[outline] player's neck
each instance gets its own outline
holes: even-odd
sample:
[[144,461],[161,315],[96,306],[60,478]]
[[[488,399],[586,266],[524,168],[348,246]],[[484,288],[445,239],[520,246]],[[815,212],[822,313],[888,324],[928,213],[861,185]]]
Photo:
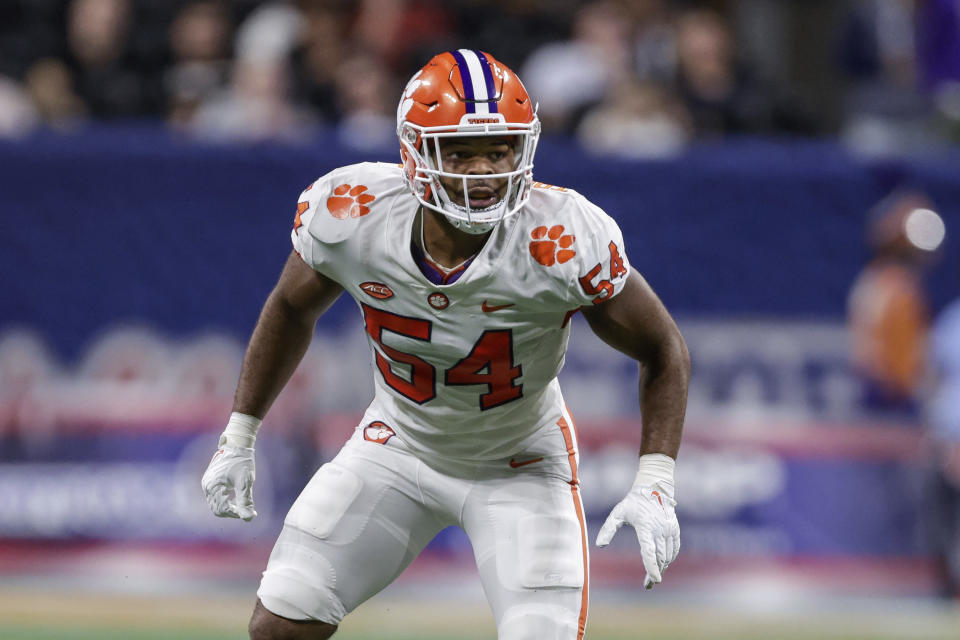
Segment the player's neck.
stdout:
[[422,239],[422,248],[432,260],[447,269],[454,269],[481,251],[490,233],[477,235],[464,232],[457,229],[448,223],[441,214],[427,209],[421,209]]

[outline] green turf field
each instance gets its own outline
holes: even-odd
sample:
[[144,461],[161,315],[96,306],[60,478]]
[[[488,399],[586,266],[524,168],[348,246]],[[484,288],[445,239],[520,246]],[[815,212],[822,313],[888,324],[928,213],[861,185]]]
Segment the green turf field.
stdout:
[[[960,635],[960,609],[898,607],[895,602],[869,610],[845,611],[835,606],[825,611],[748,613],[731,611],[727,608],[678,604],[617,604],[595,601],[591,606],[587,640],[845,640],[956,640]],[[57,592],[0,587],[0,640],[221,640],[246,638],[245,626],[252,604],[250,597],[189,595],[161,596]],[[425,597],[409,598],[395,592],[376,597],[349,617],[335,637],[339,640],[494,640],[495,634],[491,617],[484,603],[451,601],[431,602]]]
[[[955,640],[958,631],[945,629],[932,635],[928,632],[906,635],[873,631],[849,632],[833,632],[808,626],[800,629],[789,630],[786,625],[762,625],[752,628],[737,626],[729,628],[706,628],[692,629],[682,624],[672,631],[654,631],[639,629],[633,633],[625,631],[610,633],[589,629],[586,637],[590,640],[702,640],[710,639],[733,640],[844,640],[905,640],[909,638]],[[232,631],[191,630],[180,627],[150,631],[109,628],[43,628],[40,624],[25,628],[14,626],[0,627],[0,636],[6,640],[233,640],[247,638],[243,628]],[[466,632],[463,628],[451,628],[445,631],[427,633],[373,632],[351,631],[345,628],[334,637],[340,640],[494,640],[494,635],[480,635]]]

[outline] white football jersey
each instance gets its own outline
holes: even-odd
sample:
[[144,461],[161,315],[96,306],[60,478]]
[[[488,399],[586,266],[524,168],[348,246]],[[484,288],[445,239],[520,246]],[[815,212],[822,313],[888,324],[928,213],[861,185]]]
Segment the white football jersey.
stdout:
[[407,190],[398,164],[364,163],[335,169],[302,192],[292,233],[293,247],[308,265],[340,284],[359,304],[374,358],[375,396],[363,420],[383,422],[415,453],[469,461],[494,460],[512,456],[538,437],[539,430],[556,426],[564,406],[557,378],[563,365],[572,314],[582,306],[598,304],[620,292],[630,271],[620,229],[608,215],[572,190],[536,183],[526,208],[498,224],[479,253],[456,282],[437,286],[423,275],[410,250],[419,203]]

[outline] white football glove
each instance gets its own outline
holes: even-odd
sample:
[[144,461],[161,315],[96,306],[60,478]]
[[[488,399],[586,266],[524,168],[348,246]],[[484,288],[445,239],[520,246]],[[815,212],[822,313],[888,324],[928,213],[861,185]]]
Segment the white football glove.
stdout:
[[237,413],[233,413],[224,432],[220,437],[218,450],[214,455],[201,479],[201,485],[210,509],[216,516],[238,518],[249,521],[257,515],[252,495],[255,475],[254,445],[257,431],[261,422],[258,418]]
[[675,460],[663,454],[648,454],[641,456],[638,472],[633,486],[624,499],[615,506],[599,531],[596,542],[598,547],[604,547],[608,545],[619,528],[628,523],[635,529],[641,548],[641,554],[646,572],[644,586],[647,590],[662,580],[662,574],[677,556],[680,546],[679,524],[675,513],[674,486],[673,476]]

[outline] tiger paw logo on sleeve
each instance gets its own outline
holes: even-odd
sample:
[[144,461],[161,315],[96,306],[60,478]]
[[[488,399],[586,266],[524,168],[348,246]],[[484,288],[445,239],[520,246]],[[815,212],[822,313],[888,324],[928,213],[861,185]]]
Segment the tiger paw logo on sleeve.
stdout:
[[367,205],[373,202],[377,196],[365,193],[369,188],[364,185],[353,186],[349,184],[341,184],[332,191],[334,195],[328,198],[326,202],[327,208],[331,215],[336,219],[357,218],[369,214],[371,210]]
[[546,266],[551,266],[557,263],[562,264],[570,260],[576,255],[576,251],[569,248],[575,243],[575,235],[564,234],[565,229],[563,225],[555,225],[550,227],[540,226],[534,229],[531,233],[532,240],[529,246],[530,253],[539,264]]

